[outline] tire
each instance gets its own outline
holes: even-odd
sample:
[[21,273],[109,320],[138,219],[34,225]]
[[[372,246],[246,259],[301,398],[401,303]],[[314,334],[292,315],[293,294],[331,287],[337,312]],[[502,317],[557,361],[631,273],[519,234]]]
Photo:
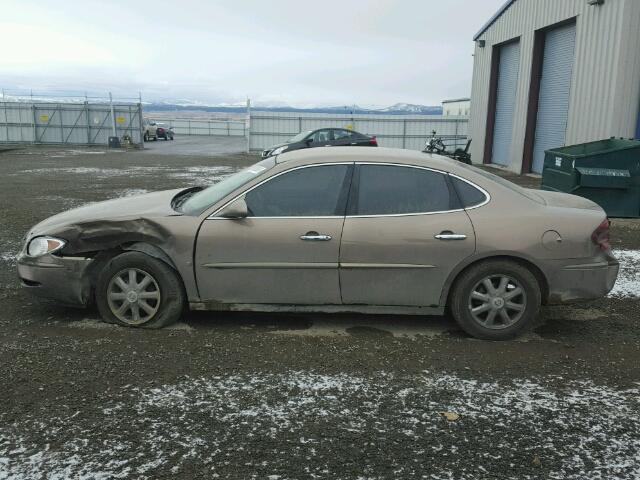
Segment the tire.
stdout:
[[[451,313],[458,324],[465,332],[474,337],[486,340],[508,340],[523,334],[534,325],[540,309],[541,301],[541,293],[538,281],[529,269],[515,262],[507,260],[489,260],[475,265],[464,271],[454,284],[450,298]],[[493,290],[488,289],[488,280]]]
[[149,137],[147,132],[145,132],[143,138],[144,142],[148,142],[149,141]]
[[153,141],[157,141],[158,139],[157,135],[153,137]]
[[[104,321],[130,327],[158,329],[177,322],[181,316],[185,306],[185,296],[183,286],[176,272],[167,264],[148,255],[138,252],[125,252],[113,258],[104,266],[97,279],[95,295],[98,309]],[[145,287],[133,289],[134,293],[120,285],[130,286],[133,282],[139,285],[146,282]],[[126,304],[129,305],[118,315],[118,309]],[[141,301],[147,305],[144,309]],[[134,272],[132,279],[130,271]],[[137,318],[134,310],[138,311]]]

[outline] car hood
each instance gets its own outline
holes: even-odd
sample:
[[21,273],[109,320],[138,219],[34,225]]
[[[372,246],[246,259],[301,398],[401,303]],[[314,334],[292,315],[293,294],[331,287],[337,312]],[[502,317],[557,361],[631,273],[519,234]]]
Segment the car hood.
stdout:
[[283,143],[277,144],[270,147],[264,150],[267,151],[271,151],[283,146],[289,145],[289,143],[285,142]]
[[145,194],[93,203],[52,216],[34,226],[29,236],[52,234],[65,227],[87,223],[94,224],[101,221],[110,222],[135,218],[146,218],[179,214],[171,208],[171,201],[177,194],[186,189],[174,189]]

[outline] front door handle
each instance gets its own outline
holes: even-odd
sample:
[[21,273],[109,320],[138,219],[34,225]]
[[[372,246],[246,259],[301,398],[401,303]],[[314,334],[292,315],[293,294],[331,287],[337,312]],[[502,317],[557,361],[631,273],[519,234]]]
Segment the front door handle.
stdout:
[[464,234],[456,234],[451,231],[446,230],[448,231],[443,231],[439,234],[435,235],[434,238],[440,240],[463,240],[467,238],[468,237]]
[[322,234],[317,233],[319,232],[314,231],[310,231],[305,234],[300,236],[300,239],[306,241],[329,241],[333,238],[330,235]]

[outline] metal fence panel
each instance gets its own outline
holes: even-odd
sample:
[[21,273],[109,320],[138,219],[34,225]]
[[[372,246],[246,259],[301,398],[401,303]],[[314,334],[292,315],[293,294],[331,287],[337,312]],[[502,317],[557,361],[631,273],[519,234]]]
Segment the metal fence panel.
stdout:
[[141,127],[141,114],[142,108],[140,104],[123,104],[113,105],[113,116],[110,104],[72,103],[0,102],[0,143],[62,144],[83,145],[107,145],[109,137],[113,135],[114,123],[116,128],[116,136],[121,137],[129,134],[134,144],[140,144],[142,136]]
[[466,143],[468,131],[468,117],[455,117],[403,115],[365,115],[282,112],[268,112],[252,111],[250,118],[250,150],[261,150],[285,141],[302,131],[323,128],[350,128],[361,133],[377,136],[379,146],[417,150],[422,150],[427,140],[435,130],[438,136],[443,138],[446,144],[463,147]]
[[246,122],[234,120],[204,120],[180,118],[171,119],[161,118],[153,119],[158,123],[162,123],[173,129],[174,133],[182,135],[233,136],[237,136],[242,137],[246,135]]

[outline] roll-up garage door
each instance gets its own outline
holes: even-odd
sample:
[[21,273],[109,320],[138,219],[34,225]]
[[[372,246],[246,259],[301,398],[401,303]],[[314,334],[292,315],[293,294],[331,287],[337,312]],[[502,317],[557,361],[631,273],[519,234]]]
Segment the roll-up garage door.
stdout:
[[499,48],[499,61],[494,131],[492,153],[492,163],[508,166],[511,162],[511,155],[510,151],[512,141],[513,121],[515,106],[520,54],[520,42],[513,42]]
[[570,91],[574,58],[574,52],[576,28],[575,23],[551,30],[545,34],[545,42],[536,125],[532,170],[541,174],[544,161],[545,151],[549,149],[564,146],[568,115]]

